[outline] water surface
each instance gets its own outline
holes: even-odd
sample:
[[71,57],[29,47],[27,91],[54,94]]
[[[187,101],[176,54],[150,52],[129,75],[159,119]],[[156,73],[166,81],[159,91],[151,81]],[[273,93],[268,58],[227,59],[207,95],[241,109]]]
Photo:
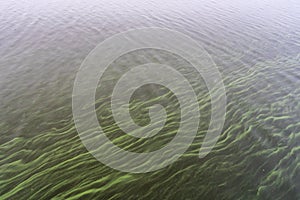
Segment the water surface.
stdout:
[[[219,1],[207,0],[199,1],[195,0],[187,1],[174,0],[158,1],[154,0],[144,1],[131,0],[127,1],[114,0],[92,1],[69,0],[65,1],[51,0],[36,1],[32,0],[20,1],[8,0],[0,2],[0,96],[0,128],[1,132],[0,149],[0,199],[199,199],[300,199],[300,117],[300,2],[296,0],[280,0],[246,1],[231,0]],[[97,161],[83,146],[76,131],[72,116],[72,91],[74,79],[82,61],[95,46],[109,36],[129,29],[153,26],[177,30],[198,41],[211,55],[223,77],[228,99],[226,121],[221,137],[212,152],[200,161],[197,154],[209,119],[209,101],[205,87],[198,88],[203,119],[198,135],[190,149],[178,161],[166,168],[155,172],[144,174],[129,174],[113,170]],[[119,141],[120,134],[109,118],[101,122],[107,126],[111,138],[125,148],[131,148],[130,144],[136,144],[131,150],[138,151],[159,148],[158,146],[168,142],[175,132],[166,127],[161,137],[147,143],[135,140]],[[121,72],[124,65],[142,63],[146,60],[158,60],[164,58],[164,53],[159,54],[149,51],[144,58],[127,55],[114,63],[115,72]],[[97,112],[101,118],[103,111],[101,106],[106,104],[99,100]],[[141,88],[136,96],[148,94],[149,88]],[[110,90],[109,84],[104,88]]]

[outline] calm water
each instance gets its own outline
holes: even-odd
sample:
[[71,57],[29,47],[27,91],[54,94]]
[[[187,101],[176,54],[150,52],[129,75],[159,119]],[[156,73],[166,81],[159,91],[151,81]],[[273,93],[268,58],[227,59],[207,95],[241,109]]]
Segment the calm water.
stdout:
[[[100,1],[58,0],[26,1],[7,0],[0,2],[0,135],[0,199],[198,199],[300,199],[300,24],[300,0],[262,0],[240,1],[236,0],[214,1],[207,0],[173,1],[104,0]],[[206,125],[209,106],[209,101],[205,95],[205,88],[199,89],[199,95],[202,96],[203,126],[190,149],[175,163],[161,170],[145,174],[130,174],[116,171],[100,163],[90,155],[82,144],[75,129],[72,117],[72,91],[74,79],[82,61],[97,44],[112,35],[129,29],[155,26],[168,28],[182,32],[196,40],[210,53],[223,77],[228,99],[226,121],[221,137],[212,152],[203,159],[199,160],[198,152]],[[139,62],[138,58],[124,56],[123,60],[116,62],[114,67]],[[118,138],[117,132],[108,119],[102,123],[112,128],[113,137]],[[166,128],[164,139],[158,141],[168,141],[171,136]],[[140,143],[136,141],[136,151],[141,151]],[[147,146],[156,149],[155,140]],[[146,88],[139,93],[148,93]],[[131,144],[124,142],[123,148]],[[101,108],[97,112],[101,116]]]

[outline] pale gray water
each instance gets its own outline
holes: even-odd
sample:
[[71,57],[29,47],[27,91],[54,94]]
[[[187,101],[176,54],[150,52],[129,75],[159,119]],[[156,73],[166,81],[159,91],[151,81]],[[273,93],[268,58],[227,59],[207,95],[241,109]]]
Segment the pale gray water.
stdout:
[[[299,162],[300,120],[300,63],[300,2],[296,0],[262,0],[240,1],[236,0],[214,1],[205,0],[177,1],[168,0],[164,1],[113,0],[89,1],[69,0],[65,1],[51,0],[36,1],[32,0],[22,1],[9,0],[0,2],[0,126],[1,130],[0,165],[0,199],[47,199],[54,197],[63,199],[69,197],[79,198],[120,199],[212,199],[300,199],[300,167]],[[224,131],[215,150],[209,157],[201,161],[192,156],[186,158],[166,169],[152,174],[135,175],[119,173],[103,166],[87,154],[78,137],[72,121],[71,104],[72,87],[76,73],[82,61],[97,44],[112,35],[129,29],[155,26],[181,31],[201,43],[212,56],[222,74],[228,95],[228,110]]]

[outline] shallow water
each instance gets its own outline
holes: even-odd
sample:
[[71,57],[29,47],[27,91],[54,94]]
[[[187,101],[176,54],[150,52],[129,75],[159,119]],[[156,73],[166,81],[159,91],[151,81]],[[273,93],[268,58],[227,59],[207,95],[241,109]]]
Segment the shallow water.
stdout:
[[[152,0],[144,2],[135,0],[129,1],[106,0],[99,2],[44,0],[46,1],[21,1],[10,0],[0,2],[1,11],[0,16],[0,127],[1,132],[0,149],[0,199],[86,199],[300,199],[300,103],[300,2],[295,0],[270,0],[241,2],[236,0],[216,1],[158,1]],[[197,88],[202,119],[198,134],[190,148],[178,161],[167,167],[157,171],[144,174],[133,174],[116,171],[98,162],[83,146],[75,128],[72,113],[72,92],[74,79],[82,61],[97,44],[116,33],[141,27],[162,27],[179,31],[198,41],[211,55],[222,75],[227,95],[227,110],[225,126],[218,142],[211,153],[203,159],[198,159],[198,152],[208,124],[210,105],[206,87]],[[139,140],[123,137],[111,117],[105,110],[107,93],[98,92],[96,106],[99,119],[108,132],[108,136],[119,146],[138,152],[153,150],[167,143],[173,137],[178,117],[176,100],[167,107],[174,114],[169,118],[170,124],[158,136],[149,141]],[[156,54],[150,51],[142,57],[127,55],[114,63],[114,76],[101,87],[110,92],[110,81],[114,82],[122,71],[122,66],[140,63],[154,59],[164,59],[164,53]],[[157,88],[154,98],[160,96],[159,101],[170,101],[167,91],[163,88]],[[146,100],[151,88],[142,88],[136,93],[140,100]],[[138,101],[132,108],[138,110],[150,102]],[[147,119],[140,124],[147,123]]]

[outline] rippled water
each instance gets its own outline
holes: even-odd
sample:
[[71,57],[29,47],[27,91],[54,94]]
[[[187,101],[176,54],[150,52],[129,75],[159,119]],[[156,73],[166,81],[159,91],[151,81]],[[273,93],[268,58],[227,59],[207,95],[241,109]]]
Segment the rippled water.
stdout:
[[[300,199],[300,86],[300,2],[296,0],[266,0],[240,1],[236,0],[214,1],[170,1],[139,1],[135,0],[123,1],[112,0],[92,1],[67,0],[21,1],[9,0],[0,2],[0,128],[1,132],[0,149],[0,199],[199,199]],[[72,91],[74,79],[82,61],[95,46],[109,36],[130,29],[154,26],[168,28],[182,32],[196,40],[210,53],[223,77],[228,99],[226,121],[221,137],[212,152],[203,159],[198,159],[198,153],[208,121],[210,104],[205,87],[199,88],[200,108],[203,120],[197,136],[189,150],[176,162],[166,168],[146,174],[133,174],[116,171],[100,163],[85,149],[76,131],[72,116]],[[151,141],[124,140],[109,117],[105,118],[103,107],[106,103],[103,99],[96,102],[97,114],[103,117],[102,125],[107,127],[108,135],[120,146],[137,151],[159,148],[173,137],[174,131],[167,127],[161,136]],[[113,64],[119,73],[121,65],[145,62],[125,56]],[[144,59],[160,59],[150,52]],[[140,96],[148,94],[149,88],[139,90]],[[110,89],[109,83],[105,88]]]

